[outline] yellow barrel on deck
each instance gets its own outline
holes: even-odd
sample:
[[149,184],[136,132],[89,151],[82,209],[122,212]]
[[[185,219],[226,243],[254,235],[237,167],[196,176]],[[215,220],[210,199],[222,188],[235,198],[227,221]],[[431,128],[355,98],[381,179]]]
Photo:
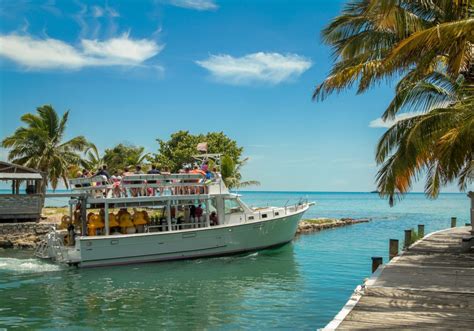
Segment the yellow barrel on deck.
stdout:
[[121,229],[121,233],[126,234],[131,234],[136,232],[135,226],[134,225],[132,221],[132,217],[128,211],[123,211],[120,216],[119,221],[119,225]]
[[118,217],[113,213],[109,213],[109,228],[120,227],[120,225],[117,219]]
[[88,234],[89,236],[93,236],[102,234],[102,232],[105,226],[101,216],[93,213],[89,213],[88,216]]
[[144,228],[145,225],[148,224],[149,217],[146,211],[135,211],[133,218],[133,222],[136,228],[138,233],[143,233],[145,229]]
[[69,225],[71,222],[71,218],[69,216],[65,215],[64,215],[61,220],[61,222],[58,227],[58,229],[67,229]]

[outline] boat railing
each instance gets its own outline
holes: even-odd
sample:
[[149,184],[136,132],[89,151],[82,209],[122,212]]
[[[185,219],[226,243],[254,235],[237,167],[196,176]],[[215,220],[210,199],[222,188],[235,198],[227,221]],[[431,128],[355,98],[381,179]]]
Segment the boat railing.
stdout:
[[[191,194],[205,191],[205,187],[218,183],[219,179],[207,180],[205,176],[201,174],[185,174],[133,174],[122,177],[121,181],[115,181],[104,176],[97,176],[86,178],[77,178],[69,180],[72,190],[88,193],[89,195],[107,197],[107,198],[121,196],[135,196],[136,194],[127,195],[127,189],[133,193],[142,190],[147,193],[144,195],[149,195],[147,191],[149,188],[154,190],[153,196],[157,190],[162,196],[167,188],[172,190],[170,194],[175,195],[182,191],[187,194]],[[180,188],[188,188],[188,190],[180,190]]]
[[104,176],[95,176],[93,177],[80,178],[70,179],[69,181],[70,185],[73,190],[84,191],[98,190],[109,189],[113,188],[113,182],[109,179]]
[[201,187],[206,185],[204,181],[205,176],[200,174],[171,174],[167,175],[155,174],[138,174],[136,175],[132,175],[124,176],[121,183],[122,187],[129,188],[154,188],[177,187],[190,186]]

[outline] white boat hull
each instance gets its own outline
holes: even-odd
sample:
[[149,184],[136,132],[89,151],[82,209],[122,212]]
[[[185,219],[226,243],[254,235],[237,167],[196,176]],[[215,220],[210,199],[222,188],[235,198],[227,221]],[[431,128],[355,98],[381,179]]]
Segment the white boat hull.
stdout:
[[255,221],[232,225],[167,232],[137,234],[133,235],[121,235],[89,237],[79,237],[74,252],[70,252],[69,264],[74,264],[80,267],[91,267],[160,261],[227,255],[263,249],[284,244],[294,239],[298,224],[303,214],[309,207],[305,206],[291,214],[272,219]]

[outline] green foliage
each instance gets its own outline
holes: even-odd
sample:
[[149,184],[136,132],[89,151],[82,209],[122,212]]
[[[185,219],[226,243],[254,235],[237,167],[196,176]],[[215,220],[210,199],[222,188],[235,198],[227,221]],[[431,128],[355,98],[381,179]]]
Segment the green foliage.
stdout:
[[404,246],[402,247],[407,247],[411,245],[417,241],[423,238],[422,237],[413,227],[411,230],[411,232],[410,243],[404,242]]
[[236,141],[231,139],[222,132],[210,132],[206,134],[193,135],[186,131],[179,131],[172,134],[168,141],[157,139],[160,146],[157,154],[155,154],[153,161],[163,167],[167,167],[173,172],[177,172],[186,164],[190,164],[194,162],[194,155],[199,154],[196,148],[199,142],[207,142],[208,146],[208,153],[217,154],[223,154],[221,161],[221,174],[226,184],[230,189],[253,185],[259,185],[258,181],[242,181],[241,168],[249,159],[240,160],[244,148],[238,146]]
[[412,229],[411,236],[411,243],[413,243],[417,241],[418,240],[422,239],[422,236],[414,229]]
[[411,189],[412,182],[427,172],[425,191],[429,197],[437,197],[440,187],[456,180],[460,189],[464,191],[474,176],[474,106],[473,102],[474,80],[474,63],[472,47],[474,40],[474,10],[469,1],[433,0],[428,1],[394,0],[381,1],[369,0],[352,0],[347,3],[341,15],[335,18],[322,32],[323,40],[333,48],[334,64],[330,74],[314,91],[313,98],[321,101],[330,94],[357,85],[360,94],[381,81],[401,77],[395,91],[395,96],[383,115],[383,120],[392,120],[399,112],[406,111],[416,112],[418,116],[396,122],[381,139],[377,148],[376,160],[381,167],[377,176],[378,189],[381,195],[389,198],[389,202],[392,206],[396,198],[400,198]]
[[108,167],[110,173],[123,171],[125,167],[134,167],[137,165],[142,165],[150,156],[144,152],[144,147],[127,145],[123,144],[119,144],[114,147],[109,149],[106,149],[104,155],[103,159],[103,163]]
[[44,184],[44,189],[48,182],[54,190],[57,187],[59,180],[63,180],[67,187],[68,183],[69,168],[74,165],[78,165],[80,161],[80,152],[84,151],[89,144],[83,136],[78,136],[64,142],[64,137],[69,114],[69,111],[65,112],[60,118],[51,105],[45,105],[37,108],[37,114],[28,113],[22,116],[20,120],[27,125],[19,128],[11,135],[5,138],[2,142],[2,147],[10,149],[8,157],[11,162],[18,164],[40,170],[46,175],[46,180]]
[[95,172],[99,170],[99,169],[104,163],[103,157],[100,154],[97,147],[92,143],[90,143],[87,149],[84,154],[85,154],[85,158],[81,158],[81,166],[86,169],[90,171]]
[[[422,174],[427,174],[425,189],[426,194],[431,197],[436,197],[439,193],[441,186],[457,180],[459,190],[465,190],[472,181],[474,165],[472,158],[474,154],[474,96],[472,92],[472,88],[462,75],[456,80],[451,79],[447,76],[439,72],[434,72],[411,86],[400,91],[392,102],[397,105],[389,110],[395,113],[401,108],[415,108],[420,113],[416,116],[398,121],[382,136],[377,147],[376,160],[381,167],[377,175],[378,189],[384,195],[388,196],[390,204],[394,203],[395,197],[399,199],[411,188],[413,180]],[[395,101],[398,97],[402,101]]]
[[229,189],[233,189],[251,186],[260,185],[260,182],[252,180],[250,181],[242,181],[241,167],[245,165],[248,160],[248,158],[234,162],[234,160],[228,156],[224,156],[222,159],[221,171],[222,177],[226,185]]
[[157,139],[160,146],[157,154],[154,155],[153,161],[163,167],[169,167],[172,172],[176,172],[183,167],[184,164],[188,164],[194,162],[193,156],[199,153],[196,149],[198,143],[204,142],[208,142],[208,153],[221,153],[231,158],[234,162],[238,162],[244,148],[238,146],[236,141],[231,139],[222,132],[210,132],[204,135],[205,134],[194,135],[189,133],[189,131],[179,131],[172,134],[169,140],[165,140]]

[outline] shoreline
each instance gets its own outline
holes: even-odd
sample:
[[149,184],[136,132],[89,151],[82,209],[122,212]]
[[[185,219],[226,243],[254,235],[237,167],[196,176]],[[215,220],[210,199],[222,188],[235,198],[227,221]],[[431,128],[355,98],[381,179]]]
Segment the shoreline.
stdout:
[[309,234],[315,232],[328,229],[342,227],[362,223],[366,223],[372,220],[369,218],[362,218],[358,219],[350,218],[343,218],[339,219],[335,218],[318,218],[314,219],[304,219],[300,221],[296,234],[297,235],[305,234]]

